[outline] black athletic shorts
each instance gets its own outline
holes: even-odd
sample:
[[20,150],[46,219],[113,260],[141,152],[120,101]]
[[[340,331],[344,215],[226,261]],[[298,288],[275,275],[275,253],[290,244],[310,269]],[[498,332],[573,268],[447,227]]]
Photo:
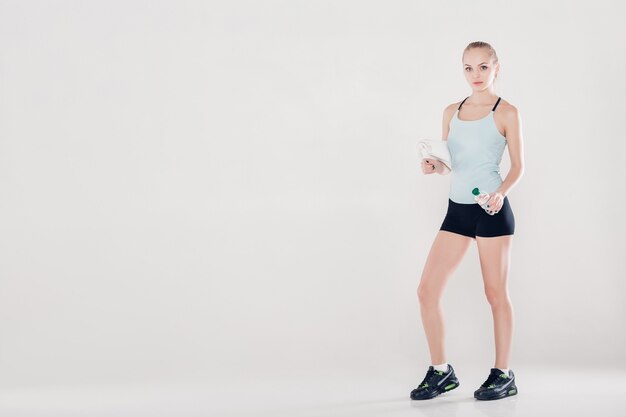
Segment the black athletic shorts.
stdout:
[[474,238],[477,236],[482,237],[493,237],[507,235],[513,235],[515,227],[515,219],[507,196],[503,199],[503,204],[499,212],[493,215],[488,214],[479,204],[465,204],[457,203],[449,199],[447,212],[440,229],[452,232]]

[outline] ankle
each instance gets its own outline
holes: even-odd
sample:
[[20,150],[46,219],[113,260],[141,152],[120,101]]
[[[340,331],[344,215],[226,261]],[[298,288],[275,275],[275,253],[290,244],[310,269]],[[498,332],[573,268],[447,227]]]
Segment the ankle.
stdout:
[[448,372],[448,364],[447,362],[443,362],[445,363],[435,365],[435,364],[432,365],[435,370],[443,372]]

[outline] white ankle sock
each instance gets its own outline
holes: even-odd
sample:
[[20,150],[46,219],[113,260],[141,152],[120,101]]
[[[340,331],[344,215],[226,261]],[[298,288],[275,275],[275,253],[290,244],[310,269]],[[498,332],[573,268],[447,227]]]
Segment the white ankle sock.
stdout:
[[508,376],[509,376],[509,368],[496,368],[499,369]]
[[448,372],[448,362],[436,365],[432,365],[435,370],[444,372]]

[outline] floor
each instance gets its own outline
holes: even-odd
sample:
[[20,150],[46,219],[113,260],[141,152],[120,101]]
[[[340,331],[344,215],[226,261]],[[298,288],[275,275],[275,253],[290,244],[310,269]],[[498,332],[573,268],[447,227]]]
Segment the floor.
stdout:
[[478,401],[473,398],[473,392],[487,375],[475,373],[460,375],[457,369],[460,386],[454,390],[427,401],[412,401],[409,397],[410,390],[421,381],[421,376],[411,382],[398,379],[345,378],[309,379],[303,380],[289,379],[203,384],[126,384],[72,387],[13,388],[0,390],[0,416],[20,417],[47,416],[88,416],[92,417],[133,416],[213,416],[218,417],[269,416],[273,417],[340,416],[422,416],[461,417],[484,416],[495,417],[518,416],[535,417],[561,415],[570,417],[622,415],[625,404],[626,370],[595,370],[529,369],[514,369],[519,395],[495,401]]

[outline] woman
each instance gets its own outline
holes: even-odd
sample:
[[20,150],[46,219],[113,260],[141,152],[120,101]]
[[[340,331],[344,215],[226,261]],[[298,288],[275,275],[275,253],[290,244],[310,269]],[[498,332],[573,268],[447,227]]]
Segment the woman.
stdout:
[[[514,372],[509,369],[513,324],[513,311],[507,288],[510,254],[515,225],[514,215],[507,195],[522,176],[524,169],[521,117],[516,107],[497,96],[493,83],[500,69],[496,53],[489,43],[473,42],[464,49],[462,60],[465,77],[472,89],[472,94],[460,102],[449,105],[443,112],[443,140],[447,141],[451,157],[451,180],[447,212],[427,258],[417,291],[420,304],[421,316],[429,346],[432,364],[418,387],[411,392],[411,398],[417,400],[429,399],[458,387],[459,382],[451,365],[446,362],[444,350],[444,325],[439,302],[446,282],[456,269],[474,239],[478,247],[485,293],[493,314],[496,353],[495,364],[484,383],[473,393],[477,400],[494,400],[517,394]],[[434,159],[423,159],[421,166],[425,174],[450,174],[446,166]],[[504,149],[508,143],[511,167],[506,178],[502,180],[499,166]],[[484,209],[475,200],[473,190],[489,193],[489,199]]]

